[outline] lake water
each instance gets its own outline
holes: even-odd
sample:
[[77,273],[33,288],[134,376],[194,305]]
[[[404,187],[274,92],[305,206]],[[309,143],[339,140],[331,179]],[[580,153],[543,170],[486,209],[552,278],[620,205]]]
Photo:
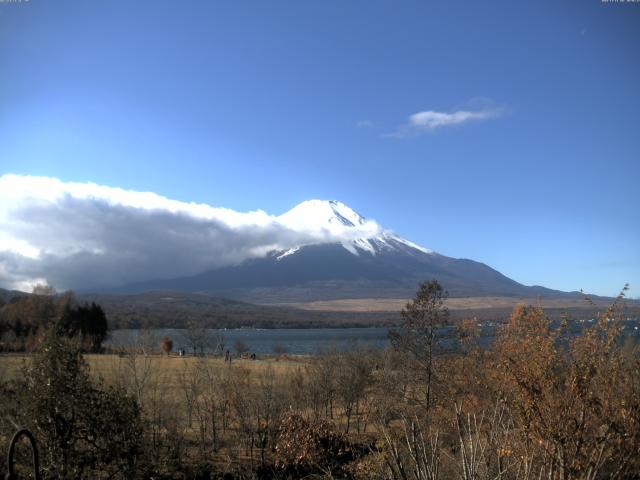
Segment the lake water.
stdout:
[[[208,331],[211,337],[221,335],[226,349],[234,351],[234,344],[238,341],[243,342],[248,348],[249,352],[259,354],[273,354],[275,348],[280,347],[285,348],[287,353],[299,355],[304,354],[312,354],[333,349],[342,350],[358,345],[382,348],[388,345],[388,328],[321,328],[317,329],[235,329],[213,330]],[[116,330],[111,333],[111,338],[104,346],[123,347],[129,347],[148,340],[141,337],[141,330]],[[189,343],[186,330],[177,329],[160,329],[152,331],[152,336],[158,340],[167,335],[173,340],[173,350],[177,351],[182,348],[189,352]]]
[[[389,328],[329,328],[307,329],[238,329],[208,330],[210,337],[221,335],[224,342],[224,348],[233,352],[235,342],[240,341],[246,345],[249,352],[260,355],[271,354],[279,347],[285,348],[287,353],[298,355],[313,354],[334,349],[341,351],[357,347],[383,348],[389,345],[388,334]],[[173,351],[184,349],[189,353],[189,344],[185,330],[175,329],[156,329],[145,333],[139,330],[116,330],[112,332],[109,341],[104,344],[108,347],[130,347],[143,342],[156,347],[162,337],[167,336],[173,340]],[[455,327],[438,328],[438,336],[446,349],[455,349]],[[497,326],[490,324],[481,326],[480,344],[486,347],[494,340]],[[636,340],[640,339],[640,320],[634,319],[624,323],[623,336],[633,336]],[[576,334],[586,326],[590,326],[594,323],[588,320],[580,322],[571,322],[570,334]]]

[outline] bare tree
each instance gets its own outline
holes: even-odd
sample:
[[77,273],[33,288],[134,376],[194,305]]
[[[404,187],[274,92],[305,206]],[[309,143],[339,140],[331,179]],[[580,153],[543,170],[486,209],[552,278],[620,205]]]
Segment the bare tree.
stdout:
[[247,353],[249,349],[248,345],[243,341],[239,339],[234,342],[234,348],[239,356]]
[[440,479],[441,461],[440,452],[441,444],[439,432],[424,431],[416,417],[403,416],[400,418],[401,427],[397,432],[390,429],[385,423],[381,423],[379,427],[386,449],[386,461],[393,479],[402,480],[436,480]]
[[184,339],[188,349],[192,351],[194,356],[202,356],[208,354],[219,356],[223,354],[225,345],[224,336],[218,331],[197,326],[191,322],[188,327],[183,333]]
[[320,355],[312,359],[305,369],[309,380],[308,387],[309,401],[315,418],[333,418],[334,408],[333,410],[336,393],[336,373],[339,367],[337,354],[332,353]]
[[519,456],[513,455],[513,446],[517,441],[517,434],[507,407],[503,402],[497,401],[492,414],[488,416],[483,410],[480,414],[464,412],[461,404],[455,403],[456,422],[459,447],[459,475],[462,480],[476,480],[480,479],[497,480],[505,478],[508,472],[517,470],[513,467],[520,462],[524,462],[525,456]]
[[131,348],[145,355],[149,355],[155,351],[158,345],[159,339],[150,328],[145,328],[141,330],[133,342]]
[[224,352],[225,346],[225,342],[223,334],[218,331],[213,332],[209,330],[208,332],[208,336],[207,340],[208,350],[212,352],[215,356],[222,356]]
[[346,420],[346,426],[345,433],[349,433],[352,418],[356,417],[358,433],[360,430],[360,419],[361,413],[360,409],[367,394],[367,391],[372,382],[372,366],[366,351],[360,349],[347,351],[339,357],[340,367],[336,371],[336,392],[341,402]]
[[253,387],[255,394],[253,397],[253,420],[255,427],[261,458],[261,464],[265,464],[265,454],[266,448],[270,445],[275,447],[276,438],[278,429],[278,422],[286,405],[288,404],[287,391],[283,382],[277,378],[273,370],[270,365],[265,371],[260,373],[256,386]]
[[185,362],[179,374],[178,381],[183,394],[184,401],[183,405],[185,406],[187,418],[187,424],[190,429],[192,427],[194,406],[200,393],[200,389],[202,382],[200,374],[200,368],[194,367],[190,363]]
[[203,394],[204,409],[208,414],[208,423],[210,427],[211,445],[214,452],[217,452],[220,447],[221,437],[227,430],[229,426],[229,414],[231,406],[231,387],[232,377],[235,372],[234,368],[222,369],[218,368],[214,365],[208,363],[207,368],[202,369],[206,377],[204,395]]

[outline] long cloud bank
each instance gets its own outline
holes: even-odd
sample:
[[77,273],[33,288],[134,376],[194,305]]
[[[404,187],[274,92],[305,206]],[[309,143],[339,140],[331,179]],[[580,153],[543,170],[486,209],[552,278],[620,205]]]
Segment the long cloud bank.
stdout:
[[259,210],[245,213],[203,204],[180,202],[153,193],[132,191],[89,183],[64,182],[54,178],[23,176],[8,174],[0,177],[0,287],[29,291],[35,284],[47,284],[59,289],[77,288],[93,289],[117,286],[147,280],[191,275],[305,244],[328,242],[344,242],[359,237],[372,237],[383,230],[373,220],[354,227],[334,225],[312,228],[308,225],[299,226]]

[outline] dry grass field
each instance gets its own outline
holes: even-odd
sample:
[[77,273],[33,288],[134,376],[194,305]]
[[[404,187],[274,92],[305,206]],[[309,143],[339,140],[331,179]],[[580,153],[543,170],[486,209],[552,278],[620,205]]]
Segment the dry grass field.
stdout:
[[[584,308],[590,305],[583,299],[546,299],[507,297],[466,297],[462,298],[448,298],[446,304],[450,310],[475,310],[503,308],[511,309],[518,304],[535,305],[545,308]],[[382,298],[367,298],[363,299],[346,299],[306,302],[282,303],[277,305],[297,308],[312,311],[353,312],[398,312],[405,306],[409,299],[397,298],[386,299]],[[605,307],[609,305],[610,300],[595,299],[594,304]]]
[[[229,364],[219,357],[201,357],[153,354],[148,356],[138,355],[134,358],[140,369],[145,362],[154,372],[161,372],[165,388],[172,390],[178,388],[180,376],[187,367],[195,367],[204,363],[207,367],[220,369],[229,368]],[[308,358],[303,356],[270,356],[254,360],[246,359],[232,359],[231,367],[244,369],[254,374],[259,374],[270,368],[278,376],[285,376],[306,365]],[[102,379],[108,384],[113,383],[116,377],[123,369],[125,362],[130,362],[132,358],[113,354],[85,354],[84,357],[88,364],[93,375]],[[31,354],[0,354],[0,376],[5,379],[15,378],[20,373],[21,367],[31,361]]]

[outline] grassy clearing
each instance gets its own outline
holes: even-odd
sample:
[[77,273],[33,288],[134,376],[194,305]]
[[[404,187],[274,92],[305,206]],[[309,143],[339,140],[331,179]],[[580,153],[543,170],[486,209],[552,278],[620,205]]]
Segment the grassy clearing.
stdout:
[[[138,355],[135,362],[148,362],[151,368],[162,373],[168,388],[177,387],[180,374],[188,366],[193,366],[203,362],[208,366],[221,369],[230,367],[221,357],[201,357],[152,354],[146,356]],[[257,374],[265,371],[270,367],[277,376],[285,376],[303,367],[309,361],[307,356],[286,356],[280,357],[270,356],[254,360],[246,359],[233,359],[231,366],[241,368]],[[83,356],[88,364],[92,374],[103,379],[108,383],[112,383],[114,376],[127,358],[116,354],[87,354]],[[32,355],[26,353],[19,354],[0,354],[0,374],[7,379],[14,378],[20,374],[21,367],[29,363]]]

